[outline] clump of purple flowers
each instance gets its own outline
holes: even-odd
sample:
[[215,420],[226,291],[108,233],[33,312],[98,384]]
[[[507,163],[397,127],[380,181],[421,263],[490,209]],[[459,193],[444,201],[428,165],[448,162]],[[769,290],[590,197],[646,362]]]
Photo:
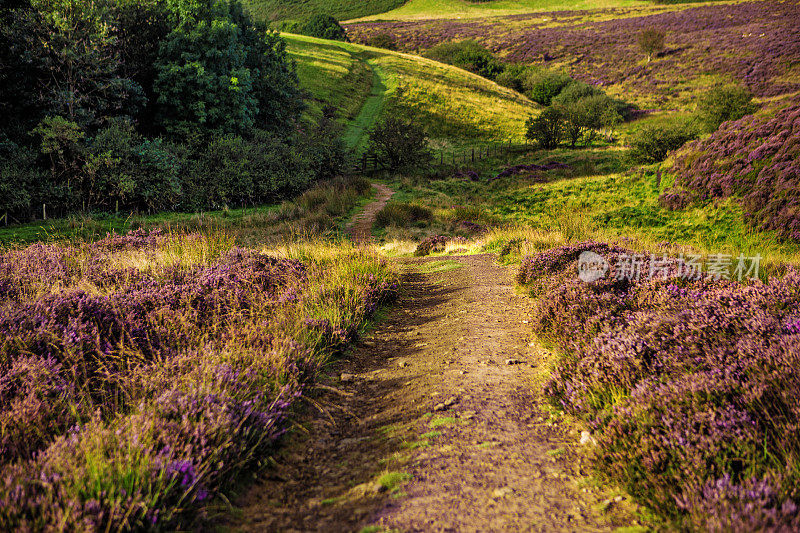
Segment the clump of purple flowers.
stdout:
[[[680,152],[673,167],[677,185],[692,192],[702,200],[740,196],[747,221],[760,229],[776,231],[782,238],[800,240],[800,105],[793,105],[780,110],[772,117],[751,115],[736,121],[725,123],[709,138],[692,142]],[[666,191],[659,200],[665,205],[676,204],[675,208],[686,207],[674,200],[676,196],[686,194],[679,191]]]
[[[635,253],[610,244],[590,242],[560,247],[525,259],[517,278],[540,297],[534,314],[535,331],[560,345],[562,356],[545,389],[553,405],[587,421],[594,429],[598,443],[597,468],[678,526],[689,529],[730,531],[793,530],[798,523],[800,448],[800,333],[796,311],[800,303],[800,273],[791,269],[783,278],[745,284],[706,277],[691,280],[681,276],[679,266],[665,261],[658,277],[634,279],[616,276],[613,267],[605,278],[585,283],[578,277],[578,258],[584,250],[597,253],[614,265],[621,256]],[[645,257],[642,267],[646,271],[656,256]]]
[[[206,239],[201,235],[179,236],[139,232],[125,236],[113,236],[93,244],[71,246],[37,245],[0,254],[0,386],[0,530],[47,530],[65,527],[70,530],[164,529],[190,523],[199,516],[195,511],[229,485],[245,469],[254,467],[285,431],[285,415],[326,358],[353,338],[363,320],[397,291],[397,282],[384,262],[362,263],[347,283],[325,281],[325,273],[311,264],[234,247],[201,264],[176,264],[147,269],[113,267],[132,251],[154,264],[164,249]],[[334,308],[342,319],[335,324],[314,315]]]
[[449,238],[447,236],[439,235],[435,235],[426,238],[418,244],[414,254],[416,256],[426,256],[435,253],[444,251]]

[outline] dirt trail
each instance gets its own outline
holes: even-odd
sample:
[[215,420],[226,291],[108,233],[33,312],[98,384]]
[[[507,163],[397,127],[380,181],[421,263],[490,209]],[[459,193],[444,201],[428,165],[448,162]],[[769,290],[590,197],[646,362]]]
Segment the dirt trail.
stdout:
[[[350,353],[327,368],[320,387],[311,396],[294,432],[269,460],[273,466],[258,483],[237,501],[237,513],[216,526],[223,531],[609,531],[615,527],[637,525],[630,517],[633,507],[624,499],[589,482],[577,432],[552,419],[542,403],[541,388],[550,356],[529,333],[530,299],[515,293],[512,269],[498,265],[491,254],[442,258],[404,259],[404,286],[400,299]],[[369,235],[369,213],[356,226],[357,236]],[[379,186],[381,196],[390,192]]]
[[347,231],[352,239],[356,242],[362,243],[370,241],[372,237],[371,231],[373,226],[376,214],[383,208],[394,193],[391,189],[384,185],[379,183],[374,183],[373,187],[376,191],[376,196],[374,200],[365,206],[364,210],[356,215],[347,227]]

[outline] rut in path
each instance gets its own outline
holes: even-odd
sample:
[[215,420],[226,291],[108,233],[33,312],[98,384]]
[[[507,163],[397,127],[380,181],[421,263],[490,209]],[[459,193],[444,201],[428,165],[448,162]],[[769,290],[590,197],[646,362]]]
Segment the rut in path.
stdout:
[[[528,322],[532,300],[515,293],[512,269],[497,265],[493,255],[406,259],[402,296],[366,339],[362,340],[345,358],[329,366],[298,425],[302,425],[272,457],[264,478],[238,500],[237,516],[219,524],[222,529],[238,531],[358,531],[367,526],[404,531],[609,531],[615,527],[635,525],[627,500],[608,504],[614,494],[585,482],[587,471],[575,431],[549,419],[540,390],[550,356],[532,336]],[[367,228],[368,215],[360,227]]]

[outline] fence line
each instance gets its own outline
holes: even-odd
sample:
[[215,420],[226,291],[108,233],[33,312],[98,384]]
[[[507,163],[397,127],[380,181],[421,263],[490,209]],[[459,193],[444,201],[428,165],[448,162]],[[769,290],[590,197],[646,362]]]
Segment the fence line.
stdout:
[[[469,147],[446,154],[444,149],[438,150],[438,155],[434,157],[434,164],[440,167],[471,163],[492,157],[496,157],[509,154],[513,148],[522,146],[529,147],[531,142],[526,138],[521,142],[514,143],[512,139]],[[377,155],[371,152],[364,152],[361,156],[354,171],[364,173],[371,171],[386,170],[386,168],[382,167]]]

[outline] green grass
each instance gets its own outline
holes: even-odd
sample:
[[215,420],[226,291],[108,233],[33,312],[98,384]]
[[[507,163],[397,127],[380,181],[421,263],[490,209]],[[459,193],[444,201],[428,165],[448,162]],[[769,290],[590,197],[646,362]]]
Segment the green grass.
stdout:
[[412,476],[409,474],[401,472],[390,472],[385,474],[384,474],[378,479],[378,483],[384,487],[390,492],[395,492],[399,490],[400,485],[411,480]]
[[377,120],[389,113],[408,117],[424,127],[432,139],[434,148],[447,150],[470,143],[522,138],[526,119],[540,108],[518,93],[461,69],[416,56],[364,46],[282,33],[287,42],[289,52],[296,61],[301,87],[310,93],[312,100],[306,117],[312,120],[320,118],[324,105],[337,106],[346,125],[345,139],[350,148],[363,146],[365,134]]
[[384,81],[385,76],[381,68],[373,64],[369,61],[365,61],[372,73],[371,87],[369,95],[359,113],[348,125],[344,138],[346,146],[351,149],[357,149],[362,148],[367,139],[369,130],[372,128],[380,116],[385,106],[385,96],[387,89],[386,85]]
[[65,218],[4,227],[0,227],[0,250],[6,247],[24,245],[36,242],[71,242],[92,241],[104,237],[109,233],[123,234],[138,228],[153,229],[162,229],[168,232],[215,231],[227,232],[235,236],[237,244],[247,246],[282,242],[288,239],[299,239],[313,235],[323,235],[341,237],[346,224],[358,208],[372,195],[373,190],[367,179],[352,177],[322,182],[302,194],[292,201],[251,208],[195,213],[163,213],[150,216],[77,215]]
[[337,108],[343,122],[353,121],[358,116],[371,94],[373,83],[374,73],[367,63],[343,43],[284,33],[282,37],[287,42],[287,51],[295,62],[301,88],[307,92],[310,97],[307,101],[308,107],[304,115],[306,119],[315,122],[320,120],[324,106],[333,106]]
[[329,14],[340,20],[355,18],[386,12],[402,5],[405,0],[361,0],[357,1],[347,0],[243,0],[248,11],[257,19],[269,22],[287,20],[303,20],[314,14]]
[[[774,233],[757,230],[745,222],[741,207],[735,199],[707,203],[679,211],[669,211],[658,204],[658,197],[671,183],[671,176],[664,170],[659,183],[656,166],[631,171],[626,149],[614,147],[602,147],[592,149],[574,150],[562,149],[521,154],[507,162],[494,161],[495,168],[482,172],[488,175],[509,163],[559,161],[571,165],[570,169],[548,172],[548,183],[532,183],[528,177],[507,178],[490,182],[473,182],[455,178],[436,180],[418,180],[398,179],[387,183],[397,191],[396,200],[427,207],[434,212],[433,227],[447,229],[443,224],[454,204],[470,205],[500,226],[520,227],[554,237],[542,239],[546,243],[594,239],[621,241],[629,246],[645,248],[664,242],[689,247],[701,254],[723,253],[749,256],[762,255],[764,265],[800,264],[800,245],[778,240]],[[477,241],[488,251],[498,252],[516,236],[519,231],[509,231],[505,241],[497,232]],[[405,235],[396,231],[392,236],[401,240],[408,237],[408,230]],[[387,250],[401,247],[387,239]],[[522,253],[516,248],[510,253],[518,259]]]
[[542,11],[575,10],[639,6],[652,4],[652,2],[637,0],[497,0],[489,2],[472,2],[468,0],[411,0],[396,9],[383,13],[362,16],[359,20],[407,20],[441,18],[477,18],[521,14]]

